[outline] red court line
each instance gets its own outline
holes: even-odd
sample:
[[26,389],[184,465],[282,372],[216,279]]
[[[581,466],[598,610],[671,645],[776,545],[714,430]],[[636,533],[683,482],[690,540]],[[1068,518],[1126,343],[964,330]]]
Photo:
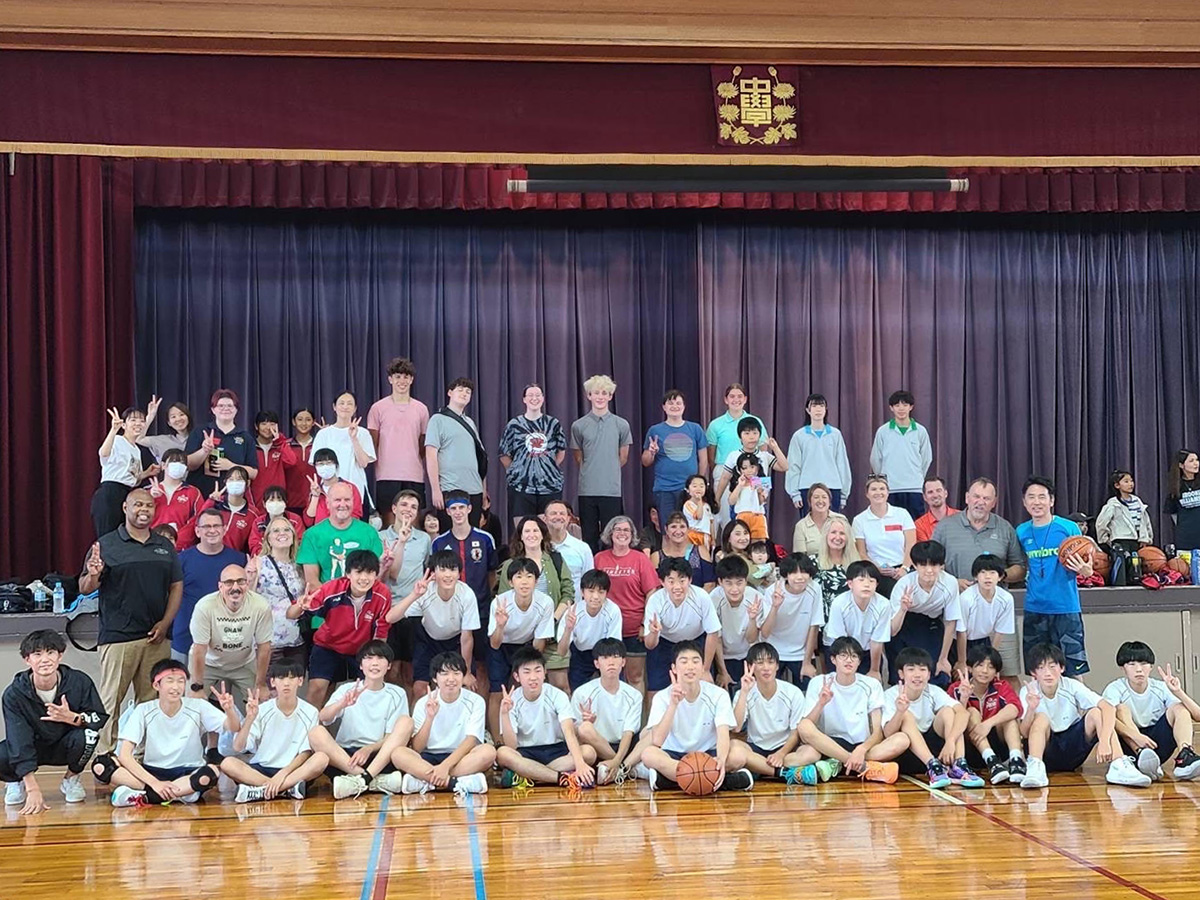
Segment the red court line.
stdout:
[[395,834],[394,828],[387,827],[384,834],[374,887],[371,896],[371,900],[384,900],[387,894]]
[[1150,890],[1047,840],[1039,837],[968,802],[965,807],[970,811],[1015,834],[1047,849],[1097,873],[1098,874],[1151,900],[1166,900],[1168,899]]

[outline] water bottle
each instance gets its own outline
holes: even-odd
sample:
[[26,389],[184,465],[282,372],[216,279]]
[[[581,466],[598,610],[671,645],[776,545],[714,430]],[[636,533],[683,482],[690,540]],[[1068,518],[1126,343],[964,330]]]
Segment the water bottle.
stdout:
[[50,597],[44,585],[39,581],[34,591],[34,612],[41,612],[50,610]]
[[53,601],[52,610],[55,615],[61,615],[65,613],[65,592],[61,580],[54,586],[52,594]]
[[1194,585],[1200,584],[1200,549],[1192,549],[1190,560],[1190,573],[1191,583]]
[[1132,584],[1137,584],[1141,582],[1142,574],[1141,557],[1137,554],[1133,554],[1130,558],[1129,562],[1130,566],[1130,576]]

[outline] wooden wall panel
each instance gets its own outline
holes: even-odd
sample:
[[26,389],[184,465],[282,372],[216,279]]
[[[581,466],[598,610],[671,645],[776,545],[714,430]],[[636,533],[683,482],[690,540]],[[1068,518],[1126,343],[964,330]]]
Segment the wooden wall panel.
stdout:
[[1156,0],[1136,5],[1125,0],[956,0],[668,0],[444,0],[364,0],[351,4],[318,0],[3,0],[0,4],[0,47],[21,47],[356,56],[624,60],[956,64],[1200,65],[1200,5],[1191,0]]

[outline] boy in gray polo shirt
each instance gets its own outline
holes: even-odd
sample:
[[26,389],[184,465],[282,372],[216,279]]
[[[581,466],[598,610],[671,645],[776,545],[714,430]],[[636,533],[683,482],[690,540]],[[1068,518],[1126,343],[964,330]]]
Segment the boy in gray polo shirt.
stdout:
[[429,418],[425,434],[425,449],[426,465],[431,486],[432,505],[438,509],[444,509],[444,493],[459,489],[469,495],[472,509],[471,524],[477,524],[487,497],[486,476],[486,458],[477,425],[463,412],[472,399],[474,383],[468,378],[456,378],[447,388],[448,404]]
[[598,550],[600,531],[610,519],[623,513],[621,482],[621,468],[627,463],[632,436],[628,422],[608,409],[616,389],[616,383],[606,375],[594,375],[584,382],[584,388],[591,405],[591,412],[572,423],[570,444],[576,464],[580,467],[578,490],[579,513],[583,538],[594,550]]

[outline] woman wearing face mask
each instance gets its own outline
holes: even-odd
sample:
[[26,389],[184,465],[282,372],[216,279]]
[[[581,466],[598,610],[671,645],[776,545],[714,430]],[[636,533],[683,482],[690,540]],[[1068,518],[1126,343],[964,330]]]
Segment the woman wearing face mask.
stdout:
[[[192,427],[192,418],[189,408],[181,402],[176,402],[167,409],[167,421],[171,433],[156,435],[145,435],[137,442],[140,446],[148,448],[161,463],[165,464],[164,455],[171,449],[185,450]],[[162,399],[154,395],[148,405],[146,415],[148,432],[153,426]]]
[[[257,550],[246,566],[249,588],[267,599],[272,609],[274,625],[272,640],[271,664],[282,663],[297,663],[303,667],[307,664],[307,649],[298,619],[288,619],[287,612],[295,601],[304,594],[304,580],[302,571],[295,561],[300,537],[292,515],[269,517]],[[278,496],[271,493],[280,489],[274,488],[265,495],[271,498],[267,503],[280,503]]]
[[185,448],[190,472],[188,480],[204,494],[210,494],[223,483],[235,466],[240,466],[251,480],[257,476],[257,455],[254,436],[237,425],[238,398],[234,390],[220,389],[213,393],[210,402],[213,419],[203,427],[192,431]]
[[256,556],[261,553],[269,523],[277,517],[284,517],[291,523],[298,543],[303,534],[304,528],[300,517],[288,511],[286,507],[286,491],[278,485],[267,489],[263,494],[260,505],[264,512],[254,521],[249,540],[249,554]]
[[288,510],[300,516],[308,504],[310,485],[309,478],[316,473],[312,463],[315,436],[317,429],[315,415],[310,408],[303,406],[293,411],[291,418],[293,434],[289,444],[296,457],[296,463],[285,470]]
[[[360,497],[370,499],[367,488],[366,467],[375,461],[376,455],[373,439],[365,426],[361,427],[354,395],[346,391],[338,396],[333,405],[337,421],[321,429],[314,441],[314,453],[326,448],[335,451],[339,474],[358,489]],[[361,518],[361,512],[356,512],[356,517]]]
[[145,414],[139,409],[131,407],[121,413],[115,407],[107,410],[111,420],[110,428],[98,451],[101,468],[101,483],[91,499],[91,514],[97,539],[125,523],[123,505],[127,492],[147,479],[159,475],[159,467],[149,449],[136,446],[145,431],[146,423]]
[[168,449],[162,456],[163,474],[162,479],[152,478],[150,484],[150,494],[155,499],[156,509],[151,528],[166,524],[173,526],[176,532],[176,549],[181,551],[196,541],[193,523],[204,501],[198,490],[185,482],[188,472],[185,454],[182,449]]
[[[313,454],[314,474],[308,478],[309,496],[302,517],[304,526],[309,528],[330,516],[325,497],[329,489],[334,485],[345,481],[339,477],[337,455],[331,448],[318,448]],[[353,514],[355,518],[362,518],[362,497],[357,487],[351,483],[353,491]]]
[[249,474],[242,466],[236,466],[230,469],[223,488],[219,487],[212,492],[209,499],[202,507],[200,513],[210,508],[220,511],[227,525],[223,544],[231,549],[244,553],[249,550],[249,542],[255,520],[259,517],[260,511],[248,501]]

